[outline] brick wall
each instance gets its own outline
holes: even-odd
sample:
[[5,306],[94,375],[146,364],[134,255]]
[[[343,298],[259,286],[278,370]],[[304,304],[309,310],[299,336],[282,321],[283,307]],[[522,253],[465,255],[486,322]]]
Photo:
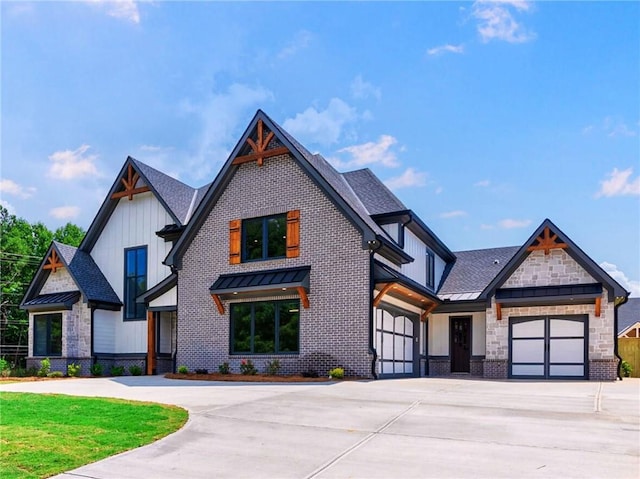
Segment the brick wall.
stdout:
[[[362,236],[288,155],[266,159],[261,168],[254,162],[241,165],[237,170],[183,257],[178,284],[178,336],[177,365],[186,365],[189,369],[204,368],[215,371],[222,362],[229,362],[233,371],[238,371],[242,356],[229,355],[229,301],[224,301],[225,312],[220,316],[209,294],[209,288],[220,274],[274,269],[310,265],[310,309],[300,308],[300,352],[294,355],[250,356],[257,368],[263,370],[268,360],[279,359],[284,374],[313,369],[323,375],[335,366],[344,366],[348,375],[370,376],[371,356],[368,350],[369,310],[369,252],[362,249]],[[229,265],[229,220],[283,213],[295,209],[300,209],[300,257]]]

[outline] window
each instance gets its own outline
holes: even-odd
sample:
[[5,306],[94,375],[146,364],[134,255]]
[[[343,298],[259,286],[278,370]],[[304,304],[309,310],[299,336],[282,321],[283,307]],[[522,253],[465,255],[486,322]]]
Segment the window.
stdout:
[[427,249],[426,252],[426,286],[431,287],[429,288],[434,288],[435,270],[434,272],[435,266],[435,258],[434,253]]
[[287,217],[286,213],[279,215],[257,218],[243,220],[242,225],[242,257],[243,261],[250,261],[263,260],[277,258],[284,258],[286,254],[286,239]]
[[276,354],[297,353],[299,349],[299,300],[290,300],[288,301],[276,301],[232,304],[230,309],[231,323],[231,354]]
[[62,356],[62,313],[55,314],[43,314],[34,316],[34,356]]
[[135,319],[145,319],[145,304],[136,302],[136,297],[145,292],[147,288],[147,246],[142,247],[125,249],[125,269],[124,292],[124,319],[134,320]]

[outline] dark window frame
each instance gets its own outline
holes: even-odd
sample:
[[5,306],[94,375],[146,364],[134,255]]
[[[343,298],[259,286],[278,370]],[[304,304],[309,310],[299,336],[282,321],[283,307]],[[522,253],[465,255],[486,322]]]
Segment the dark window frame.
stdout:
[[432,289],[435,287],[435,255],[432,251],[427,248],[426,251],[425,267],[426,269],[426,280],[425,282],[426,286]]
[[[33,348],[34,346],[33,354],[34,356],[57,357],[62,357],[62,349],[63,335],[62,331],[63,315],[62,313],[47,313],[45,314],[37,314],[33,316]],[[38,320],[46,319],[46,351],[35,351],[38,344],[36,340],[38,329]],[[53,318],[60,321],[60,353],[53,352],[53,348],[51,348],[52,338],[51,339],[52,323]]]
[[[123,293],[123,321],[137,321],[146,320],[146,305],[143,303],[137,303],[135,298],[146,291],[140,291],[131,299],[128,286],[128,281],[132,278],[138,279],[144,277],[145,290],[147,289],[148,273],[148,248],[147,244],[142,246],[130,247],[124,249]],[[128,253],[132,251],[142,251],[145,253],[145,268],[144,275],[137,274],[133,276],[128,276]],[[130,310],[130,303],[134,305],[133,310],[133,314]],[[138,273],[137,268],[137,253],[136,256],[136,273]]]
[[[242,220],[241,225],[241,262],[251,262],[262,261],[286,258],[287,244],[287,213],[279,213],[281,214],[270,215],[261,217],[247,218]],[[247,222],[261,220],[262,224],[262,255],[258,258],[248,259],[247,243],[247,232],[248,234]],[[268,228],[269,220],[277,218],[281,218],[284,226],[284,235],[282,239],[283,243],[283,254],[276,256],[269,256],[269,230]]]
[[[300,299],[289,299],[287,300],[259,301],[251,302],[231,303],[229,310],[230,323],[229,336],[229,354],[233,356],[259,356],[282,355],[298,355],[300,352]],[[254,343],[255,331],[255,310],[257,305],[267,303],[274,304],[275,317],[273,318],[274,324],[274,352],[254,352],[255,347]],[[286,303],[295,303],[298,314],[297,340],[297,351],[279,351],[280,335],[280,305]],[[234,344],[235,340],[234,329],[234,311],[236,306],[250,306],[251,310],[250,315],[250,351],[234,351]]]

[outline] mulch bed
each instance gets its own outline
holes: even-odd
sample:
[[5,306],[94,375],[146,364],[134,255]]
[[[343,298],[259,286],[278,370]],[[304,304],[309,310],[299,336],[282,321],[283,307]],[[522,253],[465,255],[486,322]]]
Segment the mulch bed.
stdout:
[[175,373],[168,373],[163,376],[169,379],[192,380],[217,381],[238,382],[268,382],[291,383],[320,382],[329,382],[334,381],[327,377],[310,378],[299,375],[273,375],[259,374],[253,375],[231,374],[223,374],[217,373],[203,374],[189,373],[185,374]]

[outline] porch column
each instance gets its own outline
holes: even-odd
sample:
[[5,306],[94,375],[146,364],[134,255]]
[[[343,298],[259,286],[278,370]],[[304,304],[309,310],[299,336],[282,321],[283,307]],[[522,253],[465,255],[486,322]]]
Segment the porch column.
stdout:
[[147,375],[152,375],[156,367],[155,334],[155,315],[153,311],[147,311],[148,340],[147,365]]

